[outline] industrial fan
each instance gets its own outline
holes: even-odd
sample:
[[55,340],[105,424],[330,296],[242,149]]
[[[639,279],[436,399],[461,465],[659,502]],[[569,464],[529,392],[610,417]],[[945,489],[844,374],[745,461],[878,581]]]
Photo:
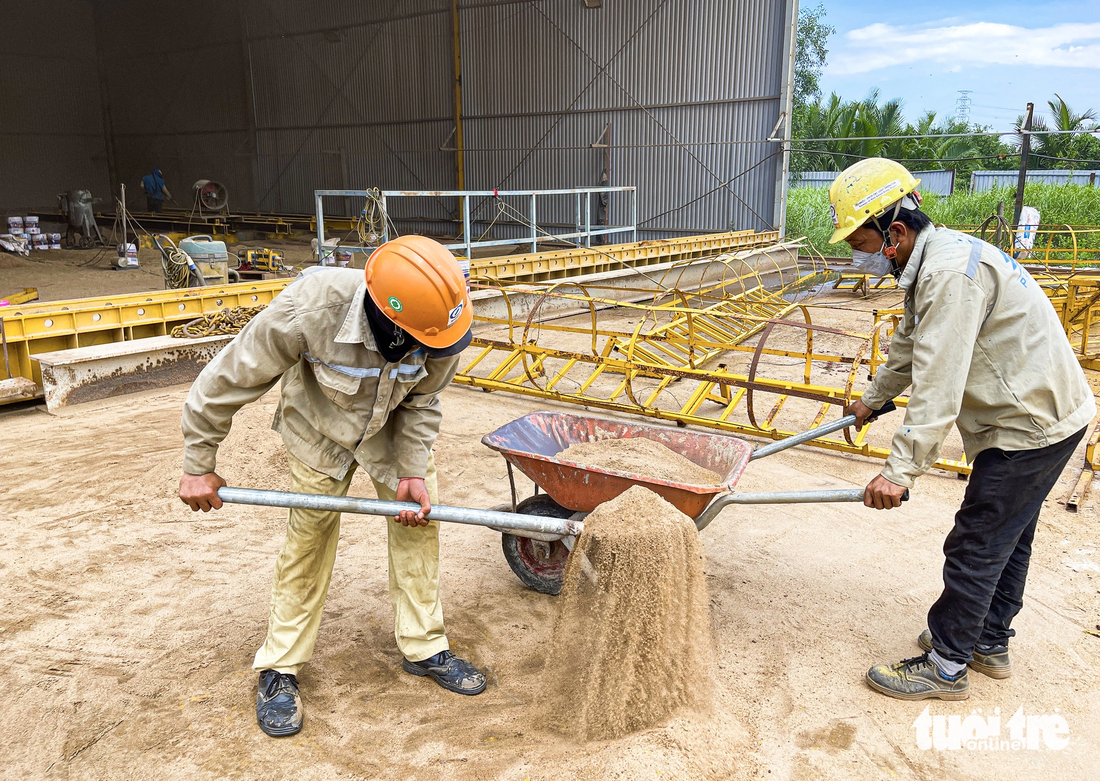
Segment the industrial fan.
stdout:
[[204,179],[196,182],[193,186],[194,200],[200,210],[219,212],[226,208],[228,201],[228,192],[225,186],[218,182]]

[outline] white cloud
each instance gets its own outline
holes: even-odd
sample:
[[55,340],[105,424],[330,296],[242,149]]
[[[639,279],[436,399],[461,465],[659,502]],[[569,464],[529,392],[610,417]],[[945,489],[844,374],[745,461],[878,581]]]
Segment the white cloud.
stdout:
[[876,24],[850,31],[843,36],[843,45],[831,60],[828,69],[833,75],[857,74],[905,64],[931,62],[957,67],[962,64],[993,65],[1026,65],[1046,67],[1068,67],[1100,69],[1100,23],[1056,25],[1031,29],[1012,25],[987,22],[953,25],[937,22],[935,26],[901,27],[884,24]]

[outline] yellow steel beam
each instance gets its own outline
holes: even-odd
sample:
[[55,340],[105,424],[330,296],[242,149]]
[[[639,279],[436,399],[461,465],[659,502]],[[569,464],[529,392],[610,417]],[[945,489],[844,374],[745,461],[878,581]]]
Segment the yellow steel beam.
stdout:
[[39,295],[37,288],[24,288],[21,292],[5,296],[0,296],[0,306],[15,306],[37,300]]
[[[706,383],[741,386],[733,401],[700,392],[701,396],[691,393],[686,408],[698,408],[705,400],[723,403],[722,415],[715,417],[701,415],[682,409],[668,409],[616,399],[622,394],[618,390],[608,396],[589,394],[588,389],[598,374],[608,370],[618,373],[637,372],[639,368],[624,361],[608,361],[596,365],[592,376],[575,392],[562,392],[531,385],[530,378],[500,379],[508,373],[493,372],[493,379],[471,375],[469,367],[455,376],[454,383],[493,391],[501,391],[651,418],[670,421],[683,425],[692,425],[739,434],[779,440],[792,436],[799,432],[776,428],[767,429],[729,420],[732,410],[745,396],[748,383],[747,377],[729,374],[713,379],[714,373],[700,372],[697,377]],[[841,405],[862,395],[860,391],[853,391],[846,397],[842,389],[759,378],[753,382],[759,390],[786,391],[786,395],[814,394],[817,398],[827,397],[830,404]],[[884,459],[889,456],[889,449],[863,443],[851,444],[843,440],[823,438],[805,444],[827,450]],[[475,344],[488,350],[504,350],[510,354],[506,363],[514,366],[520,363],[522,353],[527,352],[524,346],[475,339]],[[934,467],[964,475],[971,473],[971,466],[963,461],[941,458],[934,463]],[[566,357],[580,363],[590,356],[533,348],[532,355],[537,354],[544,360],[548,357]],[[673,371],[647,366],[645,372],[685,379],[693,373],[689,370]]]
[[1076,513],[1085,500],[1094,477],[1095,463],[1095,452],[1100,439],[1100,424],[1094,428],[1088,442],[1085,453],[1084,466],[1080,475],[1066,502],[1066,510]]
[[773,246],[780,240],[776,231],[758,232],[742,231],[651,241],[637,242],[597,248],[580,248],[478,259],[471,261],[471,278],[504,281],[545,281],[626,268],[639,268],[668,262],[684,262],[712,257],[736,250]]
[[293,280],[288,278],[183,290],[158,291],[39,303],[0,309],[0,315],[8,345],[9,363],[13,375],[27,378],[42,386],[39,365],[30,357],[39,353],[165,335],[174,327],[206,314],[237,306],[255,306],[268,303]]

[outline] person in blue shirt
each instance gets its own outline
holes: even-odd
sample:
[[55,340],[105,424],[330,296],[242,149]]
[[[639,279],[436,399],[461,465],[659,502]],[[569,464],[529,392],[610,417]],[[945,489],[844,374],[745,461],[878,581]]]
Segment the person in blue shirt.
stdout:
[[172,197],[166,186],[162,173],[159,168],[154,168],[152,173],[143,177],[142,182],[142,187],[146,195],[148,211],[152,213],[158,213],[162,211],[165,200]]

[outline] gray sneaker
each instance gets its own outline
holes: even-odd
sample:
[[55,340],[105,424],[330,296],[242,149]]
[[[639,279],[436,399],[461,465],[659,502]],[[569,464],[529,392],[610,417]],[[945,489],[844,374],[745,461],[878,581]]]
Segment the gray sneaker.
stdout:
[[870,668],[866,676],[866,681],[873,689],[888,696],[904,700],[920,700],[934,698],[946,700],[966,700],[969,695],[969,685],[965,668],[954,680],[944,677],[926,653],[921,656],[903,660],[891,665],[876,665]]
[[[972,669],[985,675],[997,679],[1004,679],[1012,676],[1012,667],[1007,646],[997,646],[984,653],[976,649],[973,652],[973,660],[967,664]],[[918,638],[918,644],[922,650],[928,652],[932,651],[932,644],[930,631],[925,629]]]

